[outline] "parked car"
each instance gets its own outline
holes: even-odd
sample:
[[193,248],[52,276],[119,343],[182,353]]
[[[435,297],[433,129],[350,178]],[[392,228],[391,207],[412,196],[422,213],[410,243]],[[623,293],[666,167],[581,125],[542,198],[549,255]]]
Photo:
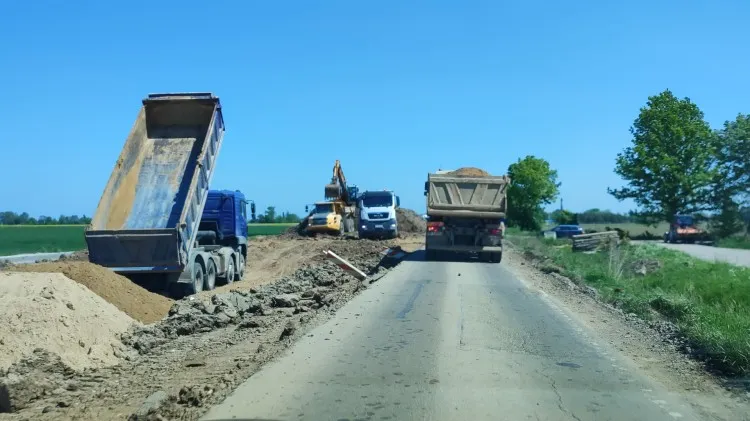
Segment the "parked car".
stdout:
[[584,230],[578,225],[559,225],[547,231],[549,232],[555,232],[557,238],[568,238],[577,235],[584,234]]

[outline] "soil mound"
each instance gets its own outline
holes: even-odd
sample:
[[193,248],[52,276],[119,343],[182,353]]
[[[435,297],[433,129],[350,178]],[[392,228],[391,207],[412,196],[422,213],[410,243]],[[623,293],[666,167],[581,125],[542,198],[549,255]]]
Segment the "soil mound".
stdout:
[[422,233],[426,231],[426,221],[418,214],[414,211],[409,209],[399,208],[396,211],[398,228],[401,233]]
[[120,363],[118,356],[125,349],[119,339],[119,335],[127,331],[134,323],[133,319],[82,285],[71,280],[59,273],[1,272],[0,280],[0,373],[34,352],[38,348],[57,355],[65,365],[77,370],[92,367],[101,367]]
[[463,167],[450,173],[450,175],[456,176],[473,177],[480,177],[489,176],[489,173],[481,169],[473,167]]
[[10,269],[16,272],[34,272],[61,273],[92,291],[131,317],[143,323],[152,323],[165,317],[169,311],[173,301],[161,295],[153,293],[106,268],[85,261],[63,261],[61,262],[48,262],[24,265],[16,265]]

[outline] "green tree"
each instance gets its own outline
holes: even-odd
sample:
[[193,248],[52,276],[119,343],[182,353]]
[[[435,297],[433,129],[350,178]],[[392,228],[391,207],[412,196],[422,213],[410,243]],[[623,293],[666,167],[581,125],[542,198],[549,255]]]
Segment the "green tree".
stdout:
[[718,237],[724,238],[732,235],[743,229],[744,223],[741,211],[742,206],[748,203],[750,188],[750,148],[750,116],[739,114],[735,120],[725,122],[723,128],[716,133],[716,145],[717,169],[711,191],[711,200],[713,207],[718,213],[713,222],[712,228]]
[[649,97],[646,106],[642,108],[630,131],[633,136],[632,145],[617,155],[615,172],[627,181],[627,186],[619,189],[607,189],[617,200],[633,199],[639,207],[638,216],[650,222],[671,220],[676,213],[693,213],[710,208],[708,191],[715,176],[714,136],[700,109],[688,98],[678,99],[668,89],[658,95]]
[[560,225],[577,224],[578,222],[578,215],[570,211],[566,210],[557,209],[550,214],[551,219],[556,223]]
[[513,226],[517,226],[524,230],[540,230],[545,214],[542,206],[553,202],[557,197],[560,184],[557,180],[557,171],[552,169],[546,160],[529,155],[510,165],[508,169],[508,174],[511,180],[511,184],[508,189],[508,223]]

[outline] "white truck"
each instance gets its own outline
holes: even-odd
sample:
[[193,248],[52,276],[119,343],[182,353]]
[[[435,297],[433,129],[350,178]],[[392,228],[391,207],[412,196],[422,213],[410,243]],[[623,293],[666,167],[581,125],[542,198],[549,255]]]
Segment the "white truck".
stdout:
[[425,187],[427,218],[427,225],[425,247],[427,260],[436,260],[447,254],[462,254],[477,255],[481,260],[498,264],[502,259],[504,227],[507,205],[507,190],[511,180],[506,176],[463,176],[450,171],[439,171],[429,174]]
[[358,210],[359,216],[358,233],[360,238],[396,238],[398,235],[398,227],[396,210],[400,205],[400,199],[394,192],[387,190],[381,191],[366,191],[361,194],[358,199]]

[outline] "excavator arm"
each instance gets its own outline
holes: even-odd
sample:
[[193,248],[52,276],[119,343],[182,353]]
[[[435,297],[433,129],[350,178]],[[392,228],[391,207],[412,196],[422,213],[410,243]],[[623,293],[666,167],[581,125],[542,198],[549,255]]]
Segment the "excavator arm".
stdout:
[[341,200],[346,203],[350,203],[349,191],[348,191],[346,179],[344,175],[342,167],[339,160],[336,160],[333,169],[333,175],[330,184],[325,185],[325,196],[326,200]]

